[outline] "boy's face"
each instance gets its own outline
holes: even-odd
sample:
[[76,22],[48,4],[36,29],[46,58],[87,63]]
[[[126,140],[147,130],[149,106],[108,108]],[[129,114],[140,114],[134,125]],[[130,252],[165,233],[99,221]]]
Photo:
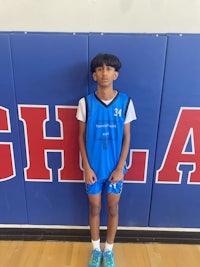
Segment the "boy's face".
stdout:
[[114,67],[108,66],[104,64],[105,65],[97,67],[94,73],[93,74],[93,79],[102,87],[107,87],[111,85],[112,85],[113,81],[116,80],[119,74],[115,69]]

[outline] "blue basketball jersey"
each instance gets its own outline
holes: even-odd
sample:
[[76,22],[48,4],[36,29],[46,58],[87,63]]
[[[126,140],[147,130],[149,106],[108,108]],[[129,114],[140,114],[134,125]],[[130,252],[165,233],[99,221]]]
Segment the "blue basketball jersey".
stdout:
[[[85,98],[86,104],[86,148],[89,162],[91,167],[99,179],[107,179],[111,174],[116,167],[118,163],[120,156],[122,148],[124,127],[124,123],[128,106],[130,99],[126,94],[118,92],[116,96],[108,106],[98,98],[95,93],[90,94]],[[123,173],[127,172],[126,171],[126,167],[125,165]]]

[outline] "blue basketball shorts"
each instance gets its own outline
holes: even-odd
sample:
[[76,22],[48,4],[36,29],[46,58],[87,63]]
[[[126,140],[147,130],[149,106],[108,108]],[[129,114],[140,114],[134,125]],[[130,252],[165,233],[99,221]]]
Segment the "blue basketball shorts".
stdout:
[[120,194],[121,194],[123,186],[123,180],[118,181],[117,183],[113,183],[107,179],[105,180],[98,180],[93,184],[86,184],[86,188],[87,194],[98,194],[102,192],[102,191],[104,187],[107,191],[107,193]]

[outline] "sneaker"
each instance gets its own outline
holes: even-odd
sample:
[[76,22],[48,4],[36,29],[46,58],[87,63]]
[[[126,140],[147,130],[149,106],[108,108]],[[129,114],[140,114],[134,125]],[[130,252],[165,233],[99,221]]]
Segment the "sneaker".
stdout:
[[102,252],[98,250],[94,249],[96,250],[93,250],[91,256],[88,267],[100,267],[102,258]]
[[103,257],[104,267],[116,267],[115,263],[114,262],[114,255],[112,251],[107,251],[103,253]]

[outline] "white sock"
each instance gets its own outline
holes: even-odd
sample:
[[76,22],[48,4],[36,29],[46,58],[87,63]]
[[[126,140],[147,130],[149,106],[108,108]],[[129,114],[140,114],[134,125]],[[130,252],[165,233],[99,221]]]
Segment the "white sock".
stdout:
[[101,251],[100,244],[100,239],[96,240],[92,240],[93,249],[96,250]]
[[105,253],[107,251],[112,251],[113,247],[113,244],[110,244],[106,242],[105,245],[105,250],[104,248]]

